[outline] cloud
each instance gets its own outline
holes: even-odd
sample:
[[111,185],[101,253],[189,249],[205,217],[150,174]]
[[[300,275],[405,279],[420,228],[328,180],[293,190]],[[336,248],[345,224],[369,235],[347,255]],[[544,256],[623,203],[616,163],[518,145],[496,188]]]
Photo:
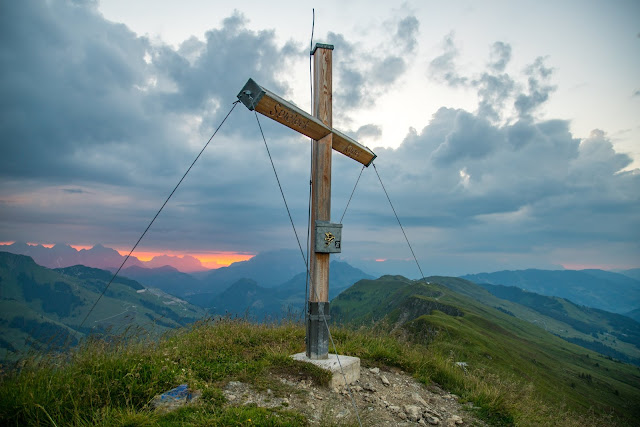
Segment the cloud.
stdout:
[[417,45],[417,36],[419,29],[419,20],[414,16],[407,16],[399,21],[397,25],[397,30],[395,35],[395,39],[404,51],[409,52],[413,52]]
[[221,28],[209,31],[204,42],[188,39],[177,52],[166,45],[152,45],[146,38],[137,36],[125,26],[104,20],[93,3],[54,1],[48,2],[16,2],[3,8],[1,24],[8,37],[3,37],[0,65],[2,69],[0,112],[5,119],[0,126],[0,131],[5,141],[12,141],[0,162],[0,173],[6,178],[45,178],[63,183],[69,180],[109,181],[115,184],[130,184],[136,181],[139,169],[145,168],[145,174],[162,175],[178,173],[193,155],[193,151],[227,112],[237,93],[249,76],[285,96],[288,88],[275,76],[291,55],[291,46],[277,47],[273,42],[272,31],[252,32],[244,27],[245,21],[240,13],[224,19]]
[[551,68],[547,68],[544,64],[545,58],[539,56],[533,64],[529,65],[526,69],[526,73],[528,76],[528,94],[520,94],[515,101],[514,105],[518,113],[521,118],[529,118],[534,111],[542,104],[548,100],[549,96],[556,88],[556,87],[548,83],[553,71]]
[[446,35],[442,43],[444,52],[439,56],[430,61],[428,72],[429,71],[429,76],[437,80],[446,82],[449,86],[456,87],[467,84],[468,79],[460,75],[457,71],[455,61],[459,54],[458,50],[455,46],[454,39],[454,33],[453,32]]
[[[545,65],[546,57],[539,57],[525,68],[524,73],[527,82],[523,84],[505,71],[512,56],[512,48],[508,43],[497,41],[491,46],[488,63],[485,70],[475,75],[463,75],[457,69],[455,62],[459,54],[454,39],[454,34],[450,33],[444,38],[442,48],[444,52],[432,60],[429,65],[429,73],[430,77],[449,86],[462,88],[471,87],[477,89],[478,105],[477,114],[495,123],[503,121],[520,120],[530,120],[536,112],[549,98],[550,94],[555,91],[557,86],[550,84],[554,69]],[[509,116],[511,108],[515,111],[515,116]]]
[[[640,221],[633,212],[640,208],[635,188],[640,184],[640,173],[621,172],[631,161],[629,156],[615,152],[610,141],[602,131],[595,130],[588,139],[580,140],[571,135],[568,121],[552,120],[539,122],[520,121],[511,125],[496,125],[477,115],[461,110],[441,108],[421,132],[412,132],[398,149],[380,152],[377,163],[404,223],[416,230],[448,229],[445,238],[451,240],[453,246],[464,246],[469,253],[504,252],[506,258],[509,254],[535,252],[537,247],[589,244],[636,246]],[[385,206],[381,205],[374,210],[384,218]],[[371,182],[366,192],[380,191]]]
[[381,61],[374,64],[372,71],[372,75],[374,79],[384,85],[388,85],[393,83],[406,71],[406,63],[402,58],[395,56],[388,56]]
[[490,53],[490,59],[488,64],[487,71],[481,73],[479,77],[470,79],[471,85],[477,89],[478,101],[478,115],[485,117],[490,120],[497,122],[501,120],[503,111],[508,100],[512,97],[516,87],[516,83],[513,78],[504,72],[507,65],[511,58],[511,46],[506,43],[498,41],[493,44]]
[[504,72],[507,65],[511,58],[512,49],[510,45],[500,41],[498,41],[493,44],[491,49],[489,66],[493,71],[498,72]]
[[516,87],[515,81],[507,74],[494,75],[485,72],[477,79],[473,81],[473,85],[477,88],[478,100],[478,114],[491,120],[498,121],[502,118],[502,112],[506,103],[512,96]]
[[[10,2],[0,16],[0,137],[4,140],[0,157],[0,240],[67,242],[121,247],[135,242],[234,101],[248,77],[287,98],[290,88],[277,76],[308,49],[303,43],[276,44],[273,30],[253,32],[240,12],[227,17],[201,39],[189,38],[176,49],[137,36],[125,26],[104,20],[93,3],[53,0],[46,2]],[[474,111],[441,107],[422,129],[411,129],[398,149],[377,149],[377,167],[426,272],[459,271],[466,265],[550,266],[552,254],[574,252],[586,246],[602,248],[601,257],[637,259],[640,224],[638,217],[639,171],[625,171],[631,159],[615,151],[608,133],[595,129],[587,139],[571,134],[568,120],[541,120],[537,114],[553,92],[553,69],[540,57],[524,70],[524,78],[511,72],[510,61],[515,54],[509,44],[500,41],[490,46],[485,70],[463,75],[456,67],[458,52],[451,33],[444,40],[443,53],[430,62],[429,75],[447,84],[478,92],[478,108]],[[255,252],[297,246],[254,114],[239,104],[145,237],[144,246],[189,251],[211,249]],[[341,46],[333,69],[336,81],[335,108],[345,119],[356,109],[366,108],[401,81],[415,51],[419,22],[409,16],[397,20],[382,43],[396,43],[400,48],[388,54],[369,50],[340,34],[330,34],[328,42]],[[344,257],[403,259],[406,244],[373,169],[364,171],[345,218]],[[309,140],[261,116],[260,121],[300,237],[306,233],[309,186]],[[362,166],[337,154],[333,159],[332,217],[340,218]],[[382,132],[380,123],[368,123],[354,131],[357,138],[376,140]]]
[[[328,32],[328,42],[335,45],[340,46],[340,55],[334,55],[334,100],[337,106],[334,110],[334,114],[348,122],[348,110],[373,108],[377,98],[391,89],[407,71],[407,64],[412,58],[417,45],[417,35],[419,27],[419,20],[414,16],[406,16],[395,23],[396,32],[387,39],[382,40],[379,47],[371,51],[363,49],[361,44],[351,43],[341,34]],[[387,54],[380,54],[380,52],[392,52]],[[393,46],[392,50],[386,47]]]
[[368,124],[360,127],[355,133],[356,139],[364,138],[379,139],[382,135],[382,130],[379,125],[372,124]]
[[[274,44],[272,31],[253,32],[245,28],[245,20],[239,12],[225,19],[220,27],[209,30],[204,41],[189,39],[176,50],[135,35],[126,26],[105,21],[93,4],[53,0],[49,2],[16,2],[3,7],[0,23],[4,35],[0,43],[0,117],[0,134],[4,141],[0,163],[2,186],[3,221],[1,233],[13,234],[14,221],[20,222],[27,241],[40,241],[44,232],[57,234],[51,241],[68,241],[70,236],[82,235],[88,242],[131,241],[131,233],[143,229],[226,113],[249,76],[285,97],[288,89],[276,76],[296,51],[290,43],[281,47]],[[175,238],[177,245],[187,245],[190,238],[195,246],[204,231],[230,242],[237,241],[235,227],[242,223],[248,228],[280,216],[282,205],[253,114],[239,106],[185,181],[155,225],[161,232],[148,239],[161,240],[183,225],[184,237]],[[309,149],[294,132],[264,121],[263,126],[283,179],[304,183]],[[307,185],[288,190],[290,195],[306,200]],[[238,210],[237,214],[217,214],[222,203]],[[49,225],[57,221],[67,224],[52,230]],[[214,223],[200,220],[205,211]],[[102,230],[117,227],[105,236]]]
[[85,190],[78,188],[64,188],[61,190],[65,193],[70,194],[81,194],[85,193]]

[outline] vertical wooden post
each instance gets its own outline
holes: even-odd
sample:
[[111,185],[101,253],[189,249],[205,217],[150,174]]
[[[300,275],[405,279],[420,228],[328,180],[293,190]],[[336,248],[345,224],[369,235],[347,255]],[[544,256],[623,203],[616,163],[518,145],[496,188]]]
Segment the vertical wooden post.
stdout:
[[[307,321],[307,356],[311,359],[328,359],[328,332],[324,322],[324,317],[329,318],[329,253],[316,253],[313,249],[315,245],[315,229],[316,221],[330,221],[331,201],[331,173],[333,132],[321,139],[313,141],[312,150],[312,172],[311,241],[310,270],[311,284],[309,298],[309,313]],[[313,52],[314,60],[314,86],[313,115],[330,128],[332,127],[332,45],[316,44]]]

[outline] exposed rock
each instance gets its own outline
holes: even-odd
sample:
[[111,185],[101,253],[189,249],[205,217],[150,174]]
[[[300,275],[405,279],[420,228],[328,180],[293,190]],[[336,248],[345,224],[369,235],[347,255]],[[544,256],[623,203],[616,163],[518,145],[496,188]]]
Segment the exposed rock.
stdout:
[[382,375],[381,378],[382,383],[386,386],[389,386],[390,384],[390,383],[386,376]]
[[415,405],[404,405],[404,410],[409,420],[417,422],[421,417],[421,408]]
[[425,420],[431,425],[438,425],[440,421],[439,418],[431,416],[430,416]]
[[202,393],[199,391],[190,389],[187,384],[182,384],[166,392],[156,396],[153,398],[150,404],[154,410],[162,412],[169,412],[191,403],[195,403],[200,398]]
[[448,419],[449,425],[460,425],[464,424],[463,418],[457,415],[453,415]]
[[[363,425],[372,426],[393,426],[444,425],[453,427],[462,424],[485,426],[483,422],[476,419],[466,408],[472,408],[473,404],[464,406],[458,402],[458,397],[443,390],[435,384],[425,386],[407,374],[397,369],[383,369],[377,368],[361,368],[360,380],[349,386],[351,391],[345,386],[333,388],[324,387],[314,383],[308,379],[302,379],[293,374],[275,375],[272,379],[278,386],[259,391],[249,384],[236,381],[229,382],[222,390],[228,405],[239,406],[251,404],[267,408],[283,408],[304,414],[310,426],[357,424],[353,406],[354,402]],[[389,385],[376,388],[377,380],[385,384],[383,377]]]
[[427,405],[426,401],[417,393],[415,391],[411,396],[415,402],[419,404],[424,407],[428,406]]

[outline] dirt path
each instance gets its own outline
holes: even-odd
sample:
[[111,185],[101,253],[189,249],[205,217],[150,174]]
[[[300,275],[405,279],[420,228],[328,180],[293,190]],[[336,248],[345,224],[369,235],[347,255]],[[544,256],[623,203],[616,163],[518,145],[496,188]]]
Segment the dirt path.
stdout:
[[[397,369],[383,370],[376,368],[361,368],[360,380],[351,385],[351,391],[363,426],[397,426],[430,425],[454,426],[463,425],[486,425],[474,417],[470,410],[471,404],[462,405],[458,401],[458,397],[443,390],[436,386],[424,386],[409,375]],[[228,384],[223,391],[229,405],[243,405],[253,403],[261,407],[275,407],[288,408],[304,414],[312,425],[327,424],[358,424],[351,398],[346,388],[332,389],[316,385],[310,380],[286,375],[280,375],[275,378],[280,383],[277,388],[258,391],[247,384],[235,381]]]

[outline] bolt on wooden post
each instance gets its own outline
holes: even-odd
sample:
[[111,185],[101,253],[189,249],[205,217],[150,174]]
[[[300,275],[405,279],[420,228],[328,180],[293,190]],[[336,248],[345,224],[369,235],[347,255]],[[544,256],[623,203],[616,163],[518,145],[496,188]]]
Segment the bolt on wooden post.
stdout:
[[248,109],[262,114],[312,139],[312,189],[311,224],[313,228],[310,245],[312,253],[309,260],[310,290],[306,323],[306,354],[309,359],[328,359],[328,329],[324,321],[329,321],[329,271],[330,253],[339,253],[341,249],[341,224],[330,224],[331,196],[331,175],[332,149],[367,166],[371,164],[376,156],[370,149],[332,128],[332,56],[333,46],[317,43],[311,54],[314,58],[314,87],[313,116],[307,113],[264,88],[250,78],[237,97]]

